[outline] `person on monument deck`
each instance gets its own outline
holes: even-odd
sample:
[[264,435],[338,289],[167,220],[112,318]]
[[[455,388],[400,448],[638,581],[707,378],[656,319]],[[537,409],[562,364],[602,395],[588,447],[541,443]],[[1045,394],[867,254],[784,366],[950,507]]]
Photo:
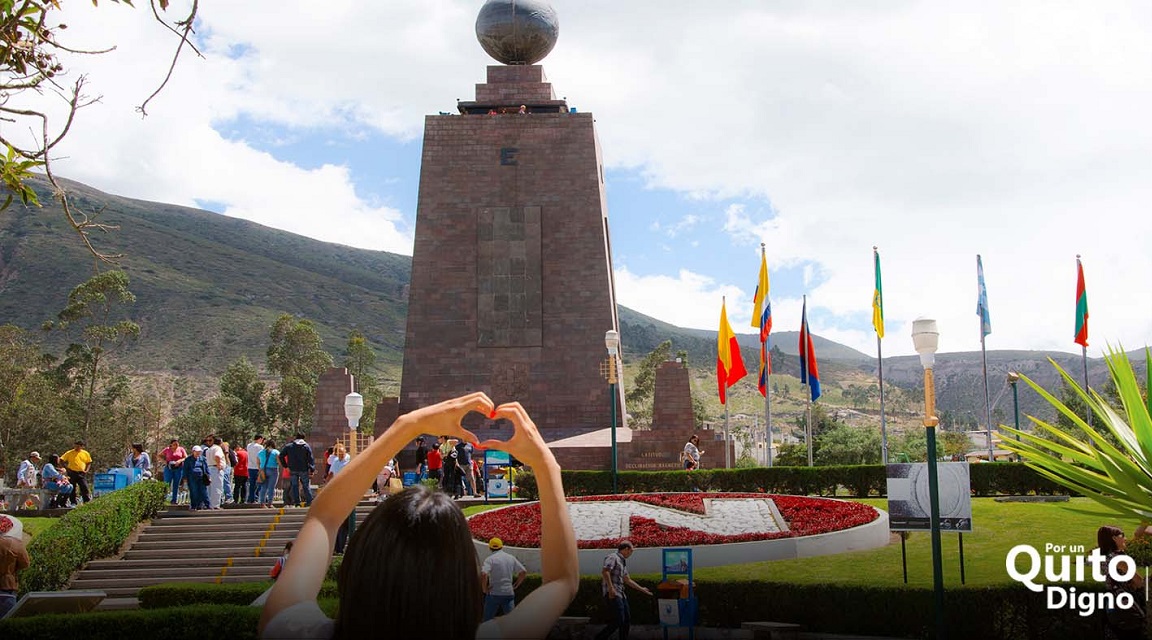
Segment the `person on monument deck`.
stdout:
[[[355,638],[380,637],[410,638],[427,636],[427,611],[438,610],[436,635],[451,638],[545,638],[576,595],[579,579],[576,539],[566,508],[558,463],[519,402],[495,406],[485,393],[473,393],[405,414],[336,477],[315,500],[295,540],[293,554],[270,593],[260,621],[261,638]],[[338,575],[339,618],[330,621],[315,603],[330,562],[336,531],[369,486],[379,468],[420,433],[444,433],[474,442],[477,437],[460,425],[465,415],[475,411],[491,418],[510,420],[515,434],[506,442],[490,440],[481,445],[509,452],[532,467],[537,477],[541,514],[541,584],[512,613],[481,624],[481,588],[475,543],[462,512],[447,496],[420,485],[409,487],[376,508],[353,535]]]

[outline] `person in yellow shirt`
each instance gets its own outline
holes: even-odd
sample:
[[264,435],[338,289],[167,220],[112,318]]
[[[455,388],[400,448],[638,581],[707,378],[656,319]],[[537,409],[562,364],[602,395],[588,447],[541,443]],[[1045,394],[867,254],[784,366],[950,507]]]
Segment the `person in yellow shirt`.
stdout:
[[75,489],[69,496],[70,504],[76,506],[77,494],[81,496],[83,503],[90,502],[90,496],[86,479],[86,475],[92,463],[92,459],[90,453],[84,449],[86,443],[82,440],[77,440],[74,444],[74,448],[60,456],[60,461],[66,465],[67,473],[69,479]]

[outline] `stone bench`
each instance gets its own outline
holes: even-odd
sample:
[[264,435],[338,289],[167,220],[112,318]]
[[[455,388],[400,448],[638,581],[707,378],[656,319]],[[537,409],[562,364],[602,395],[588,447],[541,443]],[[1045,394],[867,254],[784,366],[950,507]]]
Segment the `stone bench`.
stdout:
[[30,497],[35,497],[38,501],[36,509],[41,510],[47,509],[49,503],[57,493],[51,490],[40,488],[13,488],[7,487],[0,490],[0,495],[7,501],[9,510],[14,511],[26,508],[25,504]]
[[587,627],[590,621],[590,617],[572,616],[563,616],[559,618],[547,637],[548,640],[581,640],[585,637]]
[[757,622],[745,622],[741,624],[741,629],[752,631],[754,640],[798,640],[800,632],[804,630],[803,625],[790,623],[759,621]]

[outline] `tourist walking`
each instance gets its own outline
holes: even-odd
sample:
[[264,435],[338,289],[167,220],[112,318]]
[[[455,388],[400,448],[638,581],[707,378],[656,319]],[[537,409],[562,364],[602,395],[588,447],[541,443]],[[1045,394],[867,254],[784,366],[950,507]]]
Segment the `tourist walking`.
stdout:
[[279,463],[280,453],[273,440],[260,439],[264,444],[262,450],[255,456],[259,466],[257,470],[258,488],[261,503],[267,508],[272,508],[276,487],[280,477],[280,468]]
[[84,503],[91,501],[86,476],[93,461],[90,454],[85,448],[85,443],[82,439],[74,442],[74,448],[59,456],[59,461],[65,465],[69,481],[77,490],[70,494],[69,501],[74,507],[77,503],[77,492]]
[[247,450],[242,448],[236,447],[234,450],[234,455],[237,461],[233,469],[234,476],[233,501],[237,504],[242,504],[246,503],[247,494],[249,486],[248,475],[249,471],[248,456]]
[[30,566],[31,560],[23,541],[23,526],[20,520],[12,516],[0,515],[0,618],[4,617],[16,604],[19,587],[17,576],[20,571]]
[[433,447],[428,450],[426,459],[427,469],[427,478],[435,480],[439,485],[442,481],[442,474],[443,458],[438,447]]
[[221,437],[209,436],[212,443],[205,452],[210,475],[210,483],[208,487],[208,498],[209,508],[216,510],[221,509],[224,495],[224,471],[226,467],[226,461],[223,450]]
[[691,471],[699,468],[701,457],[703,451],[698,448],[700,438],[696,435],[691,435],[684,447],[682,457],[684,466],[686,470]]
[[[391,638],[427,637],[431,628],[439,638],[544,638],[577,594],[579,577],[576,541],[565,503],[559,467],[533,422],[517,402],[496,407],[484,393],[475,393],[416,410],[400,417],[318,495],[296,538],[291,561],[285,565],[263,609],[259,629],[261,637],[285,639],[333,638],[338,627],[342,638],[377,638],[384,629]],[[473,442],[477,437],[459,424],[472,411],[511,421],[516,432],[508,442],[486,441],[483,446],[507,451],[531,467],[536,475],[541,517],[540,553],[542,585],[528,595],[512,613],[481,624],[481,593],[476,553],[466,519],[457,505],[441,493],[415,484],[375,508],[358,530],[342,564],[337,581],[339,601],[338,620],[330,620],[315,602],[329,566],[336,531],[370,486],[379,468],[422,433],[451,433]],[[430,628],[429,611],[435,612]]]
[[492,620],[497,614],[506,615],[515,609],[515,590],[522,584],[528,573],[520,560],[504,551],[502,539],[494,537],[489,540],[489,548],[492,553],[484,561],[481,568],[481,581],[482,589],[485,594],[483,616],[483,621]]
[[165,480],[169,483],[171,492],[170,504],[174,505],[178,503],[180,485],[184,477],[183,464],[188,455],[186,451],[179,443],[178,439],[173,438],[166,449],[161,451],[160,456],[165,464]]
[[315,462],[312,449],[302,434],[297,433],[294,440],[288,444],[280,454],[280,461],[289,471],[289,483],[285,490],[285,506],[295,506],[307,505],[312,502],[311,485],[311,475],[315,469]]
[[253,437],[253,441],[246,446],[248,465],[248,494],[247,501],[251,504],[260,501],[260,488],[261,484],[259,478],[259,456],[264,450],[264,436],[259,434]]
[[223,479],[223,503],[228,504],[233,503],[233,486],[234,468],[238,461],[228,442],[225,441],[220,443],[223,453],[225,466],[222,471]]
[[182,465],[183,473],[189,492],[189,509],[195,511],[210,508],[209,493],[209,485],[212,479],[210,469],[205,451],[202,446],[197,445],[192,447],[192,457],[186,459]]
[[[325,480],[327,482],[344,469],[351,460],[351,456],[347,452],[343,444],[338,442],[333,446],[333,453],[328,460],[328,472]],[[334,554],[343,555],[348,537],[348,532],[356,515],[354,510],[337,531],[334,549]]]
[[605,557],[602,572],[602,595],[610,617],[609,623],[595,636],[596,640],[606,640],[614,631],[618,633],[619,640],[628,640],[630,624],[630,610],[625,591],[626,585],[651,597],[651,591],[630,579],[626,566],[627,559],[635,551],[631,541],[625,540],[618,544],[617,551]]

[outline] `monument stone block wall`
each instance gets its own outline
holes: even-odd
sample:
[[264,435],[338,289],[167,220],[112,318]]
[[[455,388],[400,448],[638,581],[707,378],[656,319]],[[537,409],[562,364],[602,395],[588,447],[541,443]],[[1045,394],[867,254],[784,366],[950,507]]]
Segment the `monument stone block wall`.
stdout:
[[[598,369],[605,357],[604,332],[617,327],[601,159],[591,113],[570,113],[554,95],[539,66],[489,67],[488,83],[477,86],[477,102],[460,104],[461,114],[426,117],[399,412],[403,413],[472,391],[485,391],[497,402],[521,401],[548,440],[609,426],[609,390]],[[545,113],[487,115],[487,110],[547,103]],[[482,427],[481,439],[504,432]]]

